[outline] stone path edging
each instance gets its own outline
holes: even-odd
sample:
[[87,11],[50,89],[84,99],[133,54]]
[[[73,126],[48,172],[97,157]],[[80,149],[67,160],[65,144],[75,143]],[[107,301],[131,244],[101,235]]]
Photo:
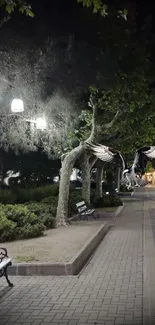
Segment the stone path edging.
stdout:
[[118,207],[115,212],[114,217],[119,217],[125,206],[124,202],[123,205]]

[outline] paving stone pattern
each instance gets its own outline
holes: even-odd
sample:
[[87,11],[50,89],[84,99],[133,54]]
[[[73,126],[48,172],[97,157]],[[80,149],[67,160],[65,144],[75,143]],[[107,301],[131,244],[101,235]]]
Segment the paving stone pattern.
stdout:
[[68,276],[60,277],[12,277],[11,279],[15,286],[9,292],[5,282],[1,278],[0,285],[0,325],[6,324],[9,325],[31,325],[65,324],[68,325],[100,324],[107,325],[122,324],[135,325],[142,324],[142,294],[143,272],[143,259],[142,226],[143,221],[142,206],[139,202],[134,202],[127,205],[115,225],[106,236],[92,258],[79,277]]
[[155,209],[151,208],[152,209],[149,209],[150,216],[152,229],[153,236],[154,242],[155,244]]

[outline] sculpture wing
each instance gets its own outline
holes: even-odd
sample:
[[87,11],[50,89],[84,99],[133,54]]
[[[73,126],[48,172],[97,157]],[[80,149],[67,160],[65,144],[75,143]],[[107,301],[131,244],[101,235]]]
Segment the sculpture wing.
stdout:
[[141,171],[140,172],[144,173],[145,167],[146,169],[147,161],[155,158],[155,146],[144,146],[146,147],[142,147],[137,150],[136,151],[132,168],[133,169],[135,170],[135,172]]
[[88,143],[87,141],[86,145],[89,150],[91,150],[94,155],[99,159],[105,162],[109,162],[113,161],[116,157],[120,159],[122,164],[123,170],[125,169],[126,164],[124,160],[124,159],[119,151],[110,147],[104,145],[98,144],[92,143],[94,142]]
[[148,150],[148,147],[146,147],[142,148],[142,152],[146,157],[150,159],[154,159],[155,157],[155,146],[150,146]]

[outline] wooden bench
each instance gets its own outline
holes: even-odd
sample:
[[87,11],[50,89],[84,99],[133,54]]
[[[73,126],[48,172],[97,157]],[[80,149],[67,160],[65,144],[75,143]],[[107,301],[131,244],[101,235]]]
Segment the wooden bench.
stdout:
[[95,209],[88,209],[84,201],[77,203],[76,205],[79,215],[80,220],[82,220],[82,218],[85,219],[87,219],[88,222],[89,216],[92,216],[94,220],[95,219],[96,219],[95,215],[94,217]]
[[1,248],[0,246],[0,277],[4,277],[3,276],[5,277],[7,282],[10,287],[13,287],[13,284],[9,281],[7,272],[7,268],[12,265],[11,259],[8,257],[7,250],[5,248]]

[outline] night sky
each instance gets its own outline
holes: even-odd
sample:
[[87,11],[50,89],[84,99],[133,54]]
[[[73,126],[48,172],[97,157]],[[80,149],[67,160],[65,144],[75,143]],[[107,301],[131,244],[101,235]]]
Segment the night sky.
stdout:
[[[109,24],[113,23],[113,31],[115,28],[115,24],[119,23],[118,19],[114,18],[110,18],[110,14],[107,18],[103,18],[93,13],[91,8],[85,8],[75,0],[67,0],[69,1],[59,0],[55,1],[49,0],[32,0],[32,8],[35,14],[33,19],[20,14],[14,14],[9,22],[2,27],[1,32],[1,47],[6,46],[6,40],[9,45],[9,39],[19,39],[21,44],[26,42],[30,49],[43,47],[45,42],[48,38],[56,43],[56,51],[60,53],[66,51],[69,45],[69,40],[72,39],[72,62],[65,67],[60,64],[60,70],[52,74],[53,81],[49,86],[51,91],[60,86],[58,80],[62,79],[61,84],[70,91],[74,86],[75,88],[80,87],[88,89],[89,85],[94,82],[94,76],[97,70],[103,70],[99,67],[98,69],[96,61],[92,61],[100,51],[101,46],[105,42],[101,39],[101,35],[106,34],[106,30],[104,26],[104,21],[109,21]],[[141,0],[133,1],[120,1],[108,0],[109,10],[110,12],[113,5],[117,10],[126,7],[129,11],[129,23],[132,19],[141,34],[141,28],[145,25],[145,36],[149,41],[151,38],[151,44],[152,58],[154,58],[155,18],[152,14],[154,11],[154,5],[149,1],[143,4]],[[128,22],[123,22],[123,28],[128,27]],[[80,54],[81,49],[85,46],[85,50]],[[74,85],[72,84],[73,80],[76,81]],[[79,74],[80,75],[76,75],[76,69]],[[76,62],[78,58],[80,62]]]
[[[20,14],[13,15],[11,20],[3,29],[11,28],[13,30],[17,31],[23,37],[36,37],[42,39],[48,36],[51,37],[58,37],[61,35],[72,34],[72,33],[76,34],[76,38],[82,39],[93,40],[93,36],[96,37],[96,33],[100,28],[100,23],[103,18],[93,14],[91,8],[83,8],[81,4],[78,4],[76,0],[59,0],[55,1],[49,0],[32,0],[32,7],[35,14],[35,18],[33,19],[26,17]],[[151,22],[151,29],[154,33],[155,29],[155,21],[153,13],[154,13],[155,5],[150,0],[146,2],[140,1],[142,0],[130,1],[126,0],[122,1],[117,0],[109,0],[106,2],[110,5],[114,6],[118,9],[126,7],[129,11],[129,17],[133,16],[139,26],[144,24],[147,16],[150,16],[146,19]]]

